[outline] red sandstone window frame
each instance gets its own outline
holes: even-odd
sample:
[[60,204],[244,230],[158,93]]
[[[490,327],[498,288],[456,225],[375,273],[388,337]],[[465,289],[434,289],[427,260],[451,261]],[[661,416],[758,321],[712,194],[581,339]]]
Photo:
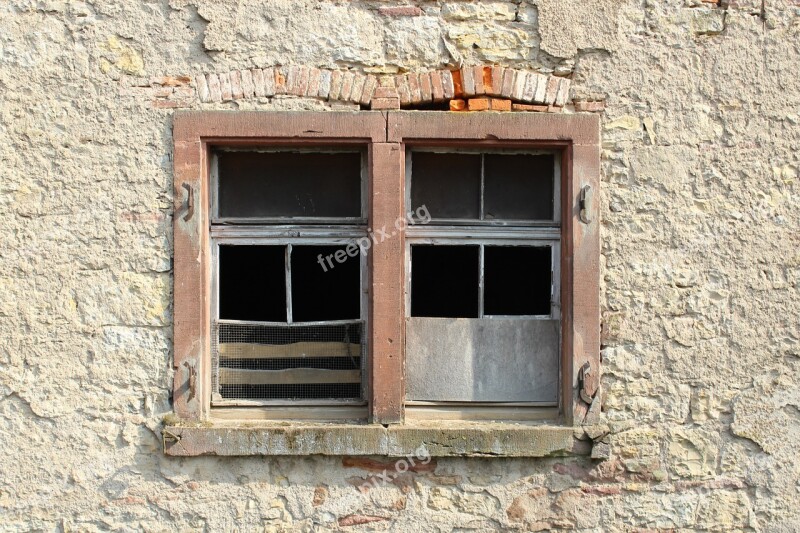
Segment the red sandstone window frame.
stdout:
[[[600,368],[599,267],[599,203],[590,199],[599,192],[599,119],[596,115],[582,114],[399,112],[210,112],[176,112],[173,125],[174,149],[174,375],[173,398],[175,416],[182,422],[204,422],[214,419],[211,407],[211,308],[211,257],[209,235],[210,147],[214,145],[240,146],[257,145],[279,146],[356,144],[367,147],[369,227],[389,227],[405,213],[405,145],[430,144],[490,148],[554,148],[562,153],[561,224],[562,231],[561,260],[562,349],[559,418],[553,421],[571,425],[583,422],[591,408],[599,409],[597,400]],[[404,389],[405,243],[402,234],[371,249],[368,259],[369,281],[367,392],[369,422],[373,424],[402,424],[404,420]]]

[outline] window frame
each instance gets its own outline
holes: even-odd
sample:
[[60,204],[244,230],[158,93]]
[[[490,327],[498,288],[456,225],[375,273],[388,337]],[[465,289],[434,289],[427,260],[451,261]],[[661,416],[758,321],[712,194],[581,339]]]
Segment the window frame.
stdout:
[[[213,421],[210,405],[211,250],[210,245],[210,147],[214,145],[239,146],[366,145],[369,175],[365,198],[369,228],[391,227],[398,218],[405,216],[405,147],[436,144],[442,146],[486,148],[548,148],[562,150],[561,239],[562,372],[559,388],[560,411],[552,422],[569,426],[582,423],[591,409],[598,409],[597,395],[600,369],[599,274],[599,202],[581,201],[581,192],[587,185],[596,197],[599,187],[599,118],[588,114],[563,115],[527,113],[452,113],[432,111],[388,112],[260,112],[193,111],[176,113],[174,120],[174,306],[173,397],[175,416],[181,423]],[[403,424],[405,416],[403,367],[404,321],[397,319],[405,316],[405,239],[403,233],[372,248],[367,259],[370,296],[368,316],[367,389],[369,425]],[[582,209],[589,223],[581,222]]]

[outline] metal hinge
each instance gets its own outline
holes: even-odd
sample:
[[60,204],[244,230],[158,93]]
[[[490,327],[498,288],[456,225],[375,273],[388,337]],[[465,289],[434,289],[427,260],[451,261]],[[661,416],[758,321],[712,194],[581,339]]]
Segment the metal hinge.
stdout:
[[591,373],[591,366],[588,361],[579,369],[578,376],[578,383],[579,395],[582,401],[589,405],[591,405],[597,393],[597,387],[592,393],[588,389],[588,377]]
[[592,187],[589,184],[581,188],[579,202],[580,210],[579,217],[582,222],[588,225],[591,221],[590,215],[592,207],[593,195]]
[[186,212],[182,219],[187,223],[193,217],[195,208],[194,203],[194,194],[193,187],[187,183],[183,183],[182,186],[187,191],[186,208]]
[[195,366],[188,363],[190,362],[184,362],[184,364],[187,368],[189,372],[188,381],[189,394],[188,401],[190,401],[195,398],[196,392],[197,370]]
[[167,446],[167,442],[168,440],[175,443],[179,442],[181,440],[181,436],[173,433],[165,429],[162,429],[162,444],[164,452],[166,452]]

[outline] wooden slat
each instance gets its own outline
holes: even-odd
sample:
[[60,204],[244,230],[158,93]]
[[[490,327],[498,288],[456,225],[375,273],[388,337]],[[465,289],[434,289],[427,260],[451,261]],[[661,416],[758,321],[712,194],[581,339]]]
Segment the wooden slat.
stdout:
[[276,370],[260,370],[219,368],[219,381],[221,385],[231,385],[235,384],[252,385],[299,384],[322,384],[361,383],[361,370],[338,370],[303,368]]
[[280,345],[268,345],[249,343],[220,343],[218,347],[220,357],[238,359],[266,359],[289,358],[334,357],[359,357],[361,353],[361,344],[336,342],[300,342]]

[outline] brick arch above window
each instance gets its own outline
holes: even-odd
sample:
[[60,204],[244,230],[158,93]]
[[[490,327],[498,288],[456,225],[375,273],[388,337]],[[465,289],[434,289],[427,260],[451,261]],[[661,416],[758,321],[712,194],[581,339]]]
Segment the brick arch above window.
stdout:
[[[123,81],[122,93],[137,94],[143,90],[153,96],[153,106],[163,108],[191,107],[195,105],[245,101],[262,102],[277,97],[300,97],[366,109],[448,109],[454,111],[470,110],[561,112],[570,104],[571,82],[569,78],[525,69],[479,64],[459,68],[423,69],[401,74],[371,74],[348,69],[328,69],[297,65],[239,69],[216,73],[203,73],[192,76],[165,76],[142,79],[129,78]],[[575,98],[573,110],[578,111],[601,111],[604,106],[602,101]]]

